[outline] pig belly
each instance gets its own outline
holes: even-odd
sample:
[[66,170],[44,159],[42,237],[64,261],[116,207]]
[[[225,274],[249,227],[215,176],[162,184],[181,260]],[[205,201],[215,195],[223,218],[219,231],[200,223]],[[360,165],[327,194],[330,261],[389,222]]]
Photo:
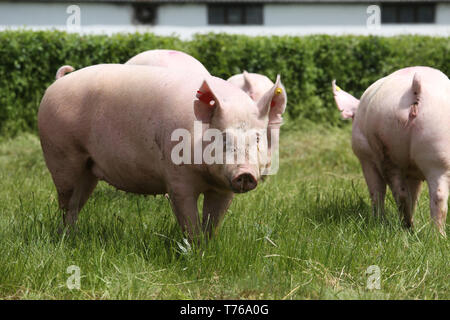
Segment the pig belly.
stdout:
[[140,168],[132,165],[121,163],[116,163],[113,165],[103,164],[105,163],[99,164],[93,162],[91,172],[99,179],[104,181],[118,189],[124,191],[139,194],[145,194],[150,195],[163,194],[167,192],[165,183],[159,174],[147,166],[144,168]]
[[155,129],[155,125],[145,117],[135,118],[133,112],[117,115],[117,110],[103,106],[102,113],[99,112],[92,122],[89,136],[86,140],[85,148],[90,157],[92,164],[91,170],[96,177],[123,191],[141,194],[162,194],[166,193],[163,165],[164,157],[160,146],[163,142],[159,131]]
[[[90,140],[86,147],[89,158],[88,164],[91,168],[92,173],[99,179],[105,181],[118,189],[129,192],[141,194],[162,194],[166,193],[166,189],[161,162],[161,151],[154,144],[143,141],[124,128],[124,133],[120,138],[115,131],[107,130],[103,132],[93,129],[96,139]],[[143,137],[151,135],[149,134],[144,134]]]

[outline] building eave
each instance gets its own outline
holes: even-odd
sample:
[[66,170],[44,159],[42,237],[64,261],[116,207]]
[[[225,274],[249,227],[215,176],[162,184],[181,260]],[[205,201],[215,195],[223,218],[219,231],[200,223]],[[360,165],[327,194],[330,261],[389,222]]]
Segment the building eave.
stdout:
[[[146,3],[150,4],[152,3],[156,4],[189,3],[258,3],[283,4],[306,3],[334,3],[338,4],[357,3],[368,3],[372,4],[383,3],[400,3],[398,2],[407,3],[450,3],[450,0],[77,0],[76,3]],[[15,0],[16,3],[39,2],[58,3],[73,3],[73,0]],[[0,0],[0,2],[13,2],[10,0]]]

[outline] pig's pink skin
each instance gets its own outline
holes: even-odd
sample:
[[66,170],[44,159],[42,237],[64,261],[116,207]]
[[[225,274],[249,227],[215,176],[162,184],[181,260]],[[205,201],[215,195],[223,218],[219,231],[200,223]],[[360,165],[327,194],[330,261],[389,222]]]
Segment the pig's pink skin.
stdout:
[[402,215],[404,224],[408,227],[413,226],[413,215],[422,180],[426,180],[429,187],[431,217],[439,230],[444,236],[447,211],[447,202],[449,191],[450,162],[450,81],[447,76],[438,70],[427,67],[410,67],[396,72],[375,82],[364,92],[354,116],[352,138],[352,147],[361,164],[375,210],[381,214],[384,210],[384,204],[386,185],[390,186]]
[[165,67],[172,68],[183,71],[194,72],[209,76],[210,74],[200,61],[189,55],[183,52],[172,50],[159,49],[155,50],[151,50],[143,52],[135,56],[126,62],[125,64],[130,65],[143,65]]
[[[198,215],[197,200],[200,193],[204,193],[203,229],[211,234],[219,224],[233,197],[231,182],[238,174],[245,173],[252,175],[258,181],[260,177],[258,165],[219,165],[194,164],[176,165],[171,161],[171,150],[179,141],[171,142],[171,134],[175,129],[184,128],[192,132],[195,120],[202,115],[205,120],[204,128],[216,128],[221,131],[234,127],[253,129],[263,129],[267,127],[270,99],[266,99],[265,103],[256,104],[245,93],[223,80],[211,76],[205,81],[203,76],[196,73],[186,75],[168,68],[128,65],[96,65],[75,71],[54,82],[47,90],[42,100],[38,115],[38,128],[45,159],[57,189],[60,206],[64,213],[64,224],[73,226],[79,212],[100,179],[122,190],[143,194],[169,194],[172,207],[182,228],[192,239],[201,229]],[[212,92],[215,100],[215,107],[208,106],[195,98],[198,89]],[[265,95],[269,98],[275,90],[275,86]],[[192,140],[192,147],[198,142]]]
[[[259,101],[268,90],[273,87],[274,84],[267,76],[255,73],[249,73],[245,71],[242,73],[233,76],[226,80],[245,92],[255,101]],[[282,94],[275,94],[272,99],[273,103],[271,104],[270,117],[267,133],[267,137],[269,146],[269,154],[272,154],[272,150],[278,149],[279,145],[279,130],[283,122],[282,115],[285,111],[287,102],[287,95],[285,89],[280,80],[279,86],[282,90]],[[274,134],[271,132],[275,130]]]

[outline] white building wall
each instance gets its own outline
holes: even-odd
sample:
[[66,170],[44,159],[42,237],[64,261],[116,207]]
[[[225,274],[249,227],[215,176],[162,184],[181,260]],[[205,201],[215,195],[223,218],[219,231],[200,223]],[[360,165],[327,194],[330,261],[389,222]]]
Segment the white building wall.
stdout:
[[438,3],[436,7],[436,24],[441,25],[450,25],[450,3]]
[[[337,5],[333,4],[265,4],[263,13],[264,17],[264,26],[313,25],[365,25],[367,17],[366,9],[368,5],[354,4]],[[171,4],[169,5],[160,5],[158,9],[158,13],[157,26],[208,26],[208,18],[207,5],[203,4]]]
[[362,4],[329,4],[323,3],[321,4],[266,4],[264,7],[264,24],[268,26],[291,26],[298,25],[302,26],[309,25],[321,25],[325,26],[330,25],[366,25],[367,16],[368,16],[366,12],[368,5]]
[[380,29],[369,29],[366,25],[368,4],[331,4],[327,3],[313,4],[266,4],[263,11],[264,19],[264,26],[227,26],[207,25],[207,4],[175,4],[161,5],[158,10],[156,24],[152,25],[136,24],[133,20],[134,12],[132,4],[94,3],[79,3],[81,11],[81,29],[66,28],[66,20],[71,15],[65,11],[70,4],[46,2],[39,3],[11,2],[0,2],[0,31],[6,29],[16,29],[24,26],[36,30],[42,30],[54,28],[71,32],[79,32],[85,34],[111,34],[119,32],[153,32],[159,35],[178,35],[184,39],[189,39],[195,33],[222,32],[235,34],[258,35],[298,35],[321,34],[339,35],[348,34],[389,36],[403,34],[417,34],[443,36],[450,36],[450,3],[441,3],[436,7],[436,24],[416,24],[382,25]]
[[[30,3],[22,2],[18,3],[10,2],[0,2],[0,25],[13,26],[34,26],[65,25],[70,13],[65,12],[71,3],[53,3],[49,2],[37,3]],[[128,25],[132,24],[133,12],[132,6],[125,4],[97,3],[78,3],[80,10],[81,26],[96,25]]]
[[156,24],[163,26],[207,26],[207,16],[208,18],[207,6],[204,4],[168,4],[166,5],[160,5],[157,10],[157,20]]

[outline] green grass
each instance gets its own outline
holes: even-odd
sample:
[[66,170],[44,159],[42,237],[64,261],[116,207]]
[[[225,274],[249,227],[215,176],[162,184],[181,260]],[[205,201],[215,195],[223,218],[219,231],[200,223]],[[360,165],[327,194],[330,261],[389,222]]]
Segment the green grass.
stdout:
[[[118,191],[101,182],[79,216],[77,233],[61,237],[57,232],[61,219],[57,209],[56,193],[48,171],[44,164],[38,138],[27,133],[0,143],[0,298],[9,299],[345,299],[449,299],[449,240],[438,236],[430,223],[427,189],[423,190],[415,216],[416,227],[414,233],[402,229],[391,194],[387,197],[387,220],[383,223],[371,217],[368,194],[359,164],[350,147],[350,128],[336,129],[313,126],[307,126],[294,130],[285,130],[282,137],[281,164],[278,174],[269,178],[254,191],[236,197],[226,216],[219,235],[208,243],[186,252],[181,248],[183,237],[165,196],[143,197]],[[367,277],[366,268],[376,264],[381,270],[381,290],[366,289]],[[71,265],[79,266],[81,273],[81,289],[68,290],[65,282],[70,275],[65,270]]]

